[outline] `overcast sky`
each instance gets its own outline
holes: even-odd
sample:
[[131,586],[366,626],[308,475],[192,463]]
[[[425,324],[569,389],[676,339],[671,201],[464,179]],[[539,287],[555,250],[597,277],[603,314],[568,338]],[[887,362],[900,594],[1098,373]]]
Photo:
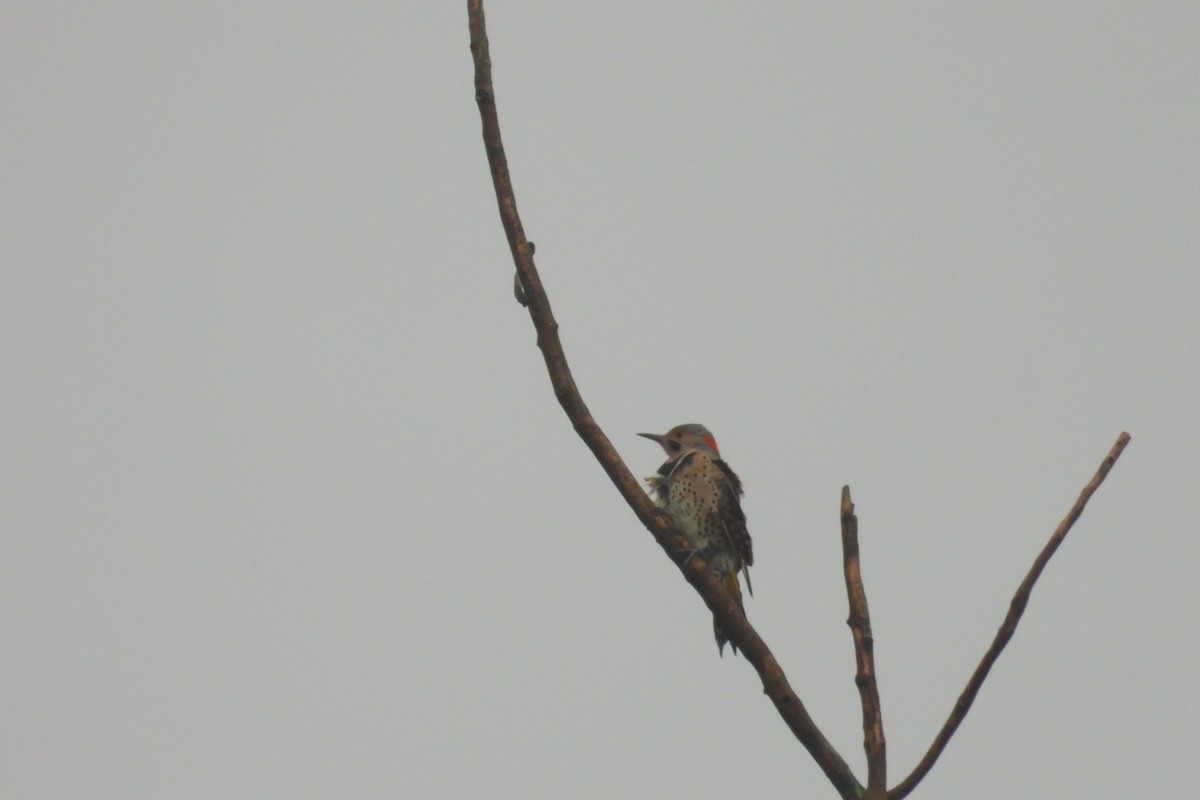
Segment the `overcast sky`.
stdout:
[[[511,298],[511,269],[479,136],[464,1],[387,3],[3,3],[0,14],[0,760],[0,796],[15,798],[834,798],[834,791],[775,714],[745,660],[716,654],[708,612],[622,502],[556,406],[526,312]],[[652,473],[662,453],[635,433],[703,422],[743,480],[756,560],[747,611],[827,736],[865,780],[837,523],[839,489],[849,483],[857,504],[893,785],[919,760],[992,637],[1024,572],[1122,430],[1134,440],[1041,580],[1018,633],[917,798],[1178,798],[1196,790],[1200,479],[1200,4],[864,2],[491,2],[488,7],[499,108],[521,209],[580,389],[636,475]]]

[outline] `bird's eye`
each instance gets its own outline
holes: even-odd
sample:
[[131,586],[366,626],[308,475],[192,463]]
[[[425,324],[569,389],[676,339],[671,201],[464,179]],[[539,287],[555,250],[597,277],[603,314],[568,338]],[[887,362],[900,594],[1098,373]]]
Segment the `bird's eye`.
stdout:
[[677,441],[670,441],[669,446],[673,452],[678,452],[681,448],[681,444]]

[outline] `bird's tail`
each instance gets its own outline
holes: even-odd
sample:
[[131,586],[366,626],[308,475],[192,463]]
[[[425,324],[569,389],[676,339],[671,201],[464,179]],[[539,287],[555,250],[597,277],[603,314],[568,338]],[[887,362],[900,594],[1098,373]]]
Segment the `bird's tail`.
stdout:
[[[721,578],[722,583],[744,614],[744,606],[737,572],[729,572]],[[723,655],[723,647],[729,642],[735,655],[739,654],[737,645],[730,642],[714,616],[714,632],[720,655]]]

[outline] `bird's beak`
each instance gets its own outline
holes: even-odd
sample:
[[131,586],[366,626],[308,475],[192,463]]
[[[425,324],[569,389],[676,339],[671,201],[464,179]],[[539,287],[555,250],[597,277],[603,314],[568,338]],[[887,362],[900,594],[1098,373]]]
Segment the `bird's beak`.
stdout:
[[656,434],[648,433],[639,433],[636,435],[646,438],[650,439],[661,445],[662,445],[665,435]]

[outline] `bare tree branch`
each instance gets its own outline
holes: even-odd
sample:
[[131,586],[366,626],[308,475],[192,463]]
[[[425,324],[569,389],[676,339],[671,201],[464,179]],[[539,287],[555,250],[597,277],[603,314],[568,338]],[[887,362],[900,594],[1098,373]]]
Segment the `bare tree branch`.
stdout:
[[815,760],[842,797],[851,800],[862,796],[862,788],[846,763],[824,737],[793,690],[777,660],[700,557],[688,557],[691,551],[664,514],[658,510],[624,463],[587,408],[572,377],[558,334],[558,327],[533,260],[533,248],[524,235],[502,142],[491,74],[491,63],[482,0],[468,0],[471,47],[475,68],[476,100],[481,114],[483,137],[502,222],[522,287],[521,294],[533,321],[554,392],[575,430],[591,450],[624,499],[708,605],[726,633],[759,674],[764,690],[789,728]]
[[969,711],[979,690],[990,670],[1013,635],[1027,604],[1033,588],[1046,565],[1082,513],[1089,500],[1105,479],[1130,440],[1130,434],[1122,432],[1094,475],[1033,563],[1032,567],[1012,598],[1007,616],[957,701],[949,716],[925,755],[910,774],[887,794],[888,800],[901,800],[911,792],[930,770]]
[[729,638],[758,673],[764,690],[785,722],[845,800],[882,797],[897,800],[906,797],[927,774],[966,715],[990,669],[1014,633],[1036,580],[1130,440],[1123,432],[1097,472],[1034,563],[1011,602],[1008,615],[926,755],[907,778],[886,794],[886,747],[873,656],[873,638],[859,560],[857,526],[848,486],[843,491],[841,506],[844,566],[850,612],[847,622],[853,635],[868,769],[868,787],[864,790],[839,754],[824,737],[789,684],[777,660],[716,577],[675,530],[668,516],[656,508],[590,413],[572,377],[558,334],[558,327],[533,260],[534,246],[525,237],[500,134],[482,0],[467,0],[471,43],[475,71],[476,100],[481,114],[483,137],[501,219],[516,268],[515,293],[519,302],[528,308],[554,391],[570,422],[636,515],[702,598]]
[[844,486],[841,498],[841,524],[843,548],[843,565],[849,605],[847,624],[851,628],[855,652],[856,668],[855,682],[860,694],[865,751],[868,765],[868,781],[865,798],[881,798],[885,796],[887,775],[886,744],[883,727],[881,706],[876,679],[873,651],[873,637],[867,600],[861,574],[859,554],[857,518],[854,513],[849,486]]

